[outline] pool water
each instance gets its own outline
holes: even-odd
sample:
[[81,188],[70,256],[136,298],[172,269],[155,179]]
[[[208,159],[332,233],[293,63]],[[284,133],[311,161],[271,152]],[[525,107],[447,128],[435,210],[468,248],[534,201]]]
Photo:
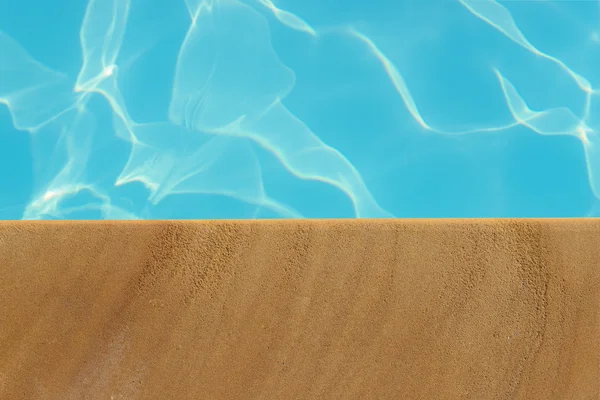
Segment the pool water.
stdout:
[[600,215],[600,1],[389,0],[89,0],[0,0],[0,219],[126,219],[476,217],[572,217]]

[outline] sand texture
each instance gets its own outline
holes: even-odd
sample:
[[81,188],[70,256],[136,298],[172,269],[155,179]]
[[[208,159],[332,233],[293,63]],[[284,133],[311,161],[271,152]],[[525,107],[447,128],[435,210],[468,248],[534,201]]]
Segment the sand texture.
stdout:
[[0,224],[0,399],[530,399],[600,399],[600,220],[343,220],[338,221],[120,222],[5,222]]

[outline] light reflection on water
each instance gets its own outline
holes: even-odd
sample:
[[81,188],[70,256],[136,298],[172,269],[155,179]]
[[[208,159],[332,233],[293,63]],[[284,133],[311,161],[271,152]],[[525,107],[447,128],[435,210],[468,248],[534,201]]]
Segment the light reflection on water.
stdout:
[[[13,129],[1,127],[4,182],[0,196],[0,217],[31,219],[94,218],[119,219],[158,218],[445,217],[596,216],[600,197],[600,161],[598,128],[599,2],[502,2],[490,0],[449,0],[350,2],[303,1],[239,0],[90,0],[80,18],[78,68],[62,68],[66,60],[50,60],[46,44],[51,39],[57,54],[65,54],[64,45],[47,27],[36,32],[20,31],[9,21],[28,17],[0,1],[0,102],[6,106]],[[32,178],[16,178],[19,153],[10,148],[17,135],[28,135]],[[29,198],[11,198],[12,185],[27,186]]]

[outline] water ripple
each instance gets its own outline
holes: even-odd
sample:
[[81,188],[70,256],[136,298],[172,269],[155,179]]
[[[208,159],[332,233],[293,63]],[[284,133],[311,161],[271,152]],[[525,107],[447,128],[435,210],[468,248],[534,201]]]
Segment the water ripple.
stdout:
[[[419,168],[401,172],[402,163],[412,163],[415,146],[439,146],[451,138],[455,151],[485,133],[491,143],[523,128],[538,135],[571,136],[582,144],[590,191],[596,197],[586,215],[595,215],[600,194],[600,164],[597,103],[598,92],[591,83],[596,77],[585,77],[560,56],[540,50],[514,17],[510,5],[493,0],[459,0],[442,4],[462,21],[456,24],[430,13],[418,28],[425,9],[441,3],[428,0],[421,5],[405,5],[399,19],[416,21],[412,27],[387,22],[384,11],[396,12],[392,5],[377,1],[380,13],[366,12],[363,6],[351,1],[345,14],[357,16],[324,24],[309,22],[322,4],[263,0],[186,0],[164,4],[186,16],[186,21],[163,21],[174,29],[156,42],[137,40],[131,32],[152,33],[153,23],[137,16],[153,5],[150,0],[88,0],[79,32],[81,66],[76,76],[56,70],[37,59],[7,31],[0,31],[0,102],[8,108],[15,129],[29,133],[35,177],[29,201],[22,205],[22,219],[74,218],[78,216],[113,219],[151,218],[167,198],[192,194],[190,210],[206,207],[205,196],[223,196],[249,206],[230,211],[231,218],[254,218],[265,210],[273,216],[295,219],[315,214],[304,205],[306,201],[339,202],[340,211],[344,207],[340,198],[318,188],[325,184],[347,198],[355,218],[378,218],[398,215],[412,216],[401,207],[411,195],[409,173],[418,174]],[[509,55],[525,62],[516,75],[501,53],[483,59],[489,74],[485,84],[494,87],[482,101],[503,101],[505,114],[498,108],[488,122],[441,123],[444,108],[453,104],[435,103],[446,89],[425,78],[428,48],[443,52],[444,46],[434,47],[467,26],[506,49],[526,51]],[[543,106],[524,89],[524,70],[534,83],[537,68],[553,68],[555,80],[565,76],[581,97],[578,110],[572,97],[562,105]],[[167,81],[170,93],[135,93],[130,67],[146,62],[148,85]],[[134,117],[132,103],[137,98],[151,96],[165,107],[163,112]],[[314,185],[301,196],[282,193],[280,188],[311,181]],[[378,130],[362,133],[373,140],[349,135],[365,129],[360,120],[377,122]],[[144,58],[159,45],[172,47],[173,61],[164,55]],[[346,69],[360,81],[338,82],[336,72]],[[462,63],[484,76],[476,55]],[[500,207],[493,210],[480,205],[484,213],[502,214],[502,206],[486,197],[482,200]],[[333,44],[332,64],[317,50]],[[357,104],[356,113],[348,114],[342,106],[351,100]],[[348,126],[348,135],[332,135],[340,126]],[[300,108],[297,95],[311,91],[311,97],[305,97]],[[498,181],[488,184],[500,199]],[[411,127],[402,117],[403,110],[416,125]],[[323,104],[329,104],[329,119],[323,117]],[[569,23],[578,22],[574,14],[564,14]],[[489,175],[501,180],[502,173],[490,169]],[[464,115],[475,117],[476,111],[464,107]],[[334,79],[317,80],[316,76],[327,73]],[[312,58],[319,71],[308,69]],[[385,104],[367,113],[372,104]],[[370,97],[351,97],[361,91]],[[376,199],[371,183],[379,196],[384,208]],[[384,190],[398,185],[395,193]],[[354,144],[368,142],[382,146]],[[477,153],[466,157],[475,161]]]

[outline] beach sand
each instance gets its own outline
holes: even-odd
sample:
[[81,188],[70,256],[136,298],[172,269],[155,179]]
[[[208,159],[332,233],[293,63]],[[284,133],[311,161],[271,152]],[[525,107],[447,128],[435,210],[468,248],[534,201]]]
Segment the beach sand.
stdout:
[[0,399],[551,399],[600,399],[600,220],[395,220],[142,222],[0,222]]

